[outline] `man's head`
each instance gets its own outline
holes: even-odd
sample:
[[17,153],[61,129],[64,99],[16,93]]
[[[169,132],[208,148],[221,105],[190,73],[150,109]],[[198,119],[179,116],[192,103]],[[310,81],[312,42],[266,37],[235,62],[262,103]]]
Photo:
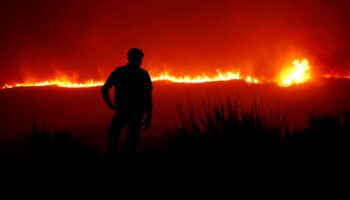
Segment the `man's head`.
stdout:
[[128,59],[129,63],[138,67],[140,67],[142,63],[142,60],[144,56],[143,51],[137,48],[131,48],[128,52]]

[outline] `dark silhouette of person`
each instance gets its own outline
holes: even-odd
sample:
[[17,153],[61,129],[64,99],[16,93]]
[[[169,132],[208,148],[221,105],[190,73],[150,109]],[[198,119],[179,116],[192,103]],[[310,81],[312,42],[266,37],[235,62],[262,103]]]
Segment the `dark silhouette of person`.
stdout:
[[[128,52],[128,62],[125,66],[117,67],[110,75],[102,88],[102,94],[105,102],[111,110],[116,111],[108,129],[108,140],[106,150],[106,156],[113,156],[117,153],[119,138],[122,130],[126,125],[127,131],[126,140],[124,146],[124,150],[129,153],[134,151],[140,141],[140,137],[141,129],[147,130],[151,127],[152,109],[152,84],[151,79],[147,71],[141,68],[142,61],[144,56],[142,50],[135,48],[131,48]],[[110,98],[109,91],[113,86],[115,89],[115,103],[112,103]]]

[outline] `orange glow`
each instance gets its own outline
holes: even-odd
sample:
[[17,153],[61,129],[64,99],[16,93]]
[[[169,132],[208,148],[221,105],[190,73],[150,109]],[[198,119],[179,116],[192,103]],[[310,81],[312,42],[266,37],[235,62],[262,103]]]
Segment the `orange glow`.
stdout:
[[311,77],[310,72],[311,68],[307,59],[305,59],[301,61],[299,60],[294,60],[293,62],[293,66],[287,68],[282,70],[280,74],[278,84],[281,86],[286,87],[290,86],[294,84],[299,84],[307,82]]

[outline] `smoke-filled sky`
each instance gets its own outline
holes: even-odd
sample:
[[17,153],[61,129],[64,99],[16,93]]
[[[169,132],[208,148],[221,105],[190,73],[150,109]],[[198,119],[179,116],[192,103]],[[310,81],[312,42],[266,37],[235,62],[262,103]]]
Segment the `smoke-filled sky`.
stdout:
[[238,68],[242,71],[259,76],[275,76],[281,67],[297,58],[309,58],[314,71],[321,73],[333,72],[350,73],[350,0],[239,0],[207,0],[115,0],[111,1],[93,0],[1,0],[0,7],[0,85],[26,80],[30,77],[37,79],[49,79],[63,74],[75,77],[80,80],[105,78],[116,67],[126,63],[126,51],[132,47],[139,47],[145,51],[144,67],[152,73],[167,71],[176,74],[197,74],[214,72],[216,68],[224,70]]

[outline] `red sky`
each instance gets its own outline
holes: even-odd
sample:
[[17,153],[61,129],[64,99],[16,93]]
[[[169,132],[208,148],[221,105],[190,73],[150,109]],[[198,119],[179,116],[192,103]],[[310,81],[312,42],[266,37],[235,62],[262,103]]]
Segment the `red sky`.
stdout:
[[350,73],[350,0],[278,0],[244,0],[240,1],[228,0],[205,1],[201,0],[151,0],[147,1],[125,0],[104,1],[76,0],[0,0],[0,84],[22,81],[31,76],[41,79],[48,79],[61,73],[75,76],[79,79],[93,78],[98,79],[104,78],[117,66],[125,63],[125,52],[132,47],[143,48],[145,55],[144,68],[154,72],[167,70],[175,74],[213,72],[217,68],[225,70],[237,66],[241,70],[260,76],[274,76],[283,64],[288,63],[297,58],[309,58],[315,71],[322,73],[334,71],[340,73]]

